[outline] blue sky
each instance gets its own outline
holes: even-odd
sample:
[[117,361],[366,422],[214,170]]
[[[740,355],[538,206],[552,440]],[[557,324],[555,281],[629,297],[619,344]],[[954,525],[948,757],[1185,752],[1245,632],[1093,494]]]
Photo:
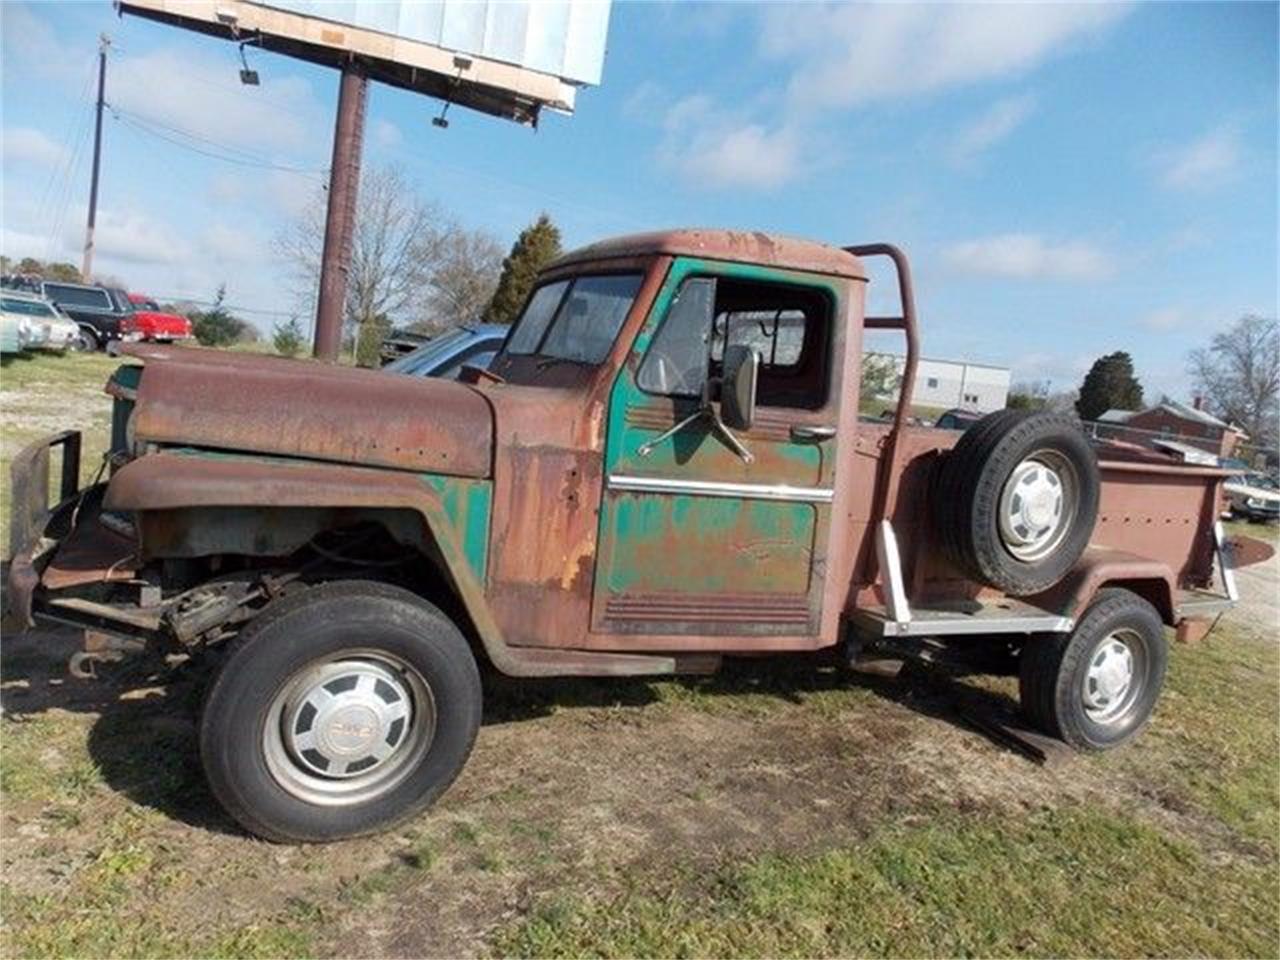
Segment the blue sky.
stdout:
[[[439,103],[387,87],[372,89],[365,162],[399,164],[423,191],[467,225],[491,230],[506,247],[520,227],[545,208],[573,246],[619,232],[687,224],[762,229],[838,243],[892,240],[913,256],[926,354],[1010,365],[1016,380],[1049,378],[1056,390],[1075,386],[1094,356],[1128,349],[1149,392],[1186,397],[1185,355],[1245,312],[1277,313],[1277,5],[1243,3],[1001,6],[618,3],[613,8],[602,86],[581,91],[573,118],[547,115],[538,131],[453,109],[447,131],[430,126]],[[87,194],[92,72],[99,32],[112,37],[107,98],[133,118],[195,132],[222,152],[286,169],[232,164],[185,150],[108,117],[99,216],[99,269],[158,296],[208,297],[220,282],[264,329],[297,306],[273,241],[318,190],[330,151],[336,74],[280,56],[250,53],[263,85],[240,87],[235,46],[130,17],[119,20],[108,2],[4,4],[2,18],[3,199],[0,244],[5,254],[79,259]]]

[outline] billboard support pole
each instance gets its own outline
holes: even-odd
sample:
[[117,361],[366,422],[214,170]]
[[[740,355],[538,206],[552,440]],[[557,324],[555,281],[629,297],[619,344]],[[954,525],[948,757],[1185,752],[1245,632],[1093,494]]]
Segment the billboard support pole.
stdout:
[[330,362],[337,361],[342,339],[342,330],[359,184],[367,92],[367,79],[360,65],[349,60],[342,66],[329,182],[325,232],[321,262],[313,354],[318,359]]

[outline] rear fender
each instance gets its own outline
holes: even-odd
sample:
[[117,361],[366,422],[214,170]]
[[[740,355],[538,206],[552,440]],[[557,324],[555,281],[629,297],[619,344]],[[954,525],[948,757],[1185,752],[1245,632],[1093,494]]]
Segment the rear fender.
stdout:
[[1123,587],[1141,596],[1153,605],[1167,625],[1176,625],[1174,573],[1167,564],[1112,549],[1089,547],[1069,575],[1039,598],[1038,606],[1057,611],[1077,622],[1082,617],[1098,592],[1105,587]]
[[[159,511],[210,510],[213,518],[231,509],[261,511],[262,518],[278,518],[281,508],[305,508],[313,518],[328,510],[388,513],[392,535],[404,536],[406,518],[420,516],[455,593],[465,608],[495,666],[507,647],[491,615],[484,593],[484,585],[490,506],[489,482],[318,463],[170,452],[143,456],[121,467],[111,479],[104,503],[105,509],[150,514]],[[217,525],[199,533],[204,547],[216,547]],[[144,560],[151,549],[143,534]],[[297,534],[305,536],[309,528],[304,521]],[[290,533],[273,542],[285,543]]]

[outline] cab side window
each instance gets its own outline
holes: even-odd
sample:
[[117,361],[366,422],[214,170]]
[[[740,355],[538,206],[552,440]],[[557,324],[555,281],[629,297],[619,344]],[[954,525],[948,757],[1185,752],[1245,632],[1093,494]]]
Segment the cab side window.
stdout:
[[756,399],[761,406],[818,410],[827,399],[834,304],[822,290],[798,286],[721,278],[696,277],[685,280],[646,353],[637,377],[637,385],[647,392],[670,396],[697,397],[707,377],[720,377],[725,346],[742,344],[753,348],[761,358]]

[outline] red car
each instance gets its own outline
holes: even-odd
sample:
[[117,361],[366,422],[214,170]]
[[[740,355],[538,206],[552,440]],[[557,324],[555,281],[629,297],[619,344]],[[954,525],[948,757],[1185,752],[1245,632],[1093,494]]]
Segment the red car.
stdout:
[[157,302],[143,294],[129,292],[128,297],[134,307],[136,320],[135,329],[143,340],[166,342],[176,340],[190,339],[193,335],[190,322],[186,317],[162,311]]

